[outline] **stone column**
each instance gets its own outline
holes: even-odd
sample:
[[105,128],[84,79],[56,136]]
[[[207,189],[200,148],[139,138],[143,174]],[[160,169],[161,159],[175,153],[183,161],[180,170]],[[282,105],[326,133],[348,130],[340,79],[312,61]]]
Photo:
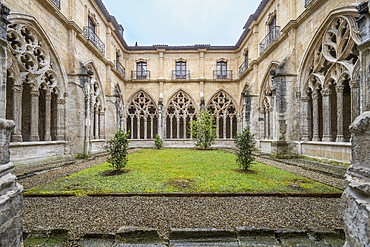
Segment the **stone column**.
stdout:
[[94,113],[94,123],[93,138],[95,139],[99,139],[100,125],[100,121],[99,110],[97,106],[94,110],[93,115]]
[[330,100],[331,90],[328,88],[324,88],[326,89],[323,89],[321,93],[322,93],[323,116],[326,116],[324,117],[323,118],[323,136],[322,141],[330,142],[332,141],[331,128],[331,120],[332,122],[331,115],[331,104]]
[[313,113],[313,136],[312,140],[315,141],[320,141],[319,132],[319,107],[318,102],[319,96],[319,92],[315,91],[312,95]]
[[338,85],[336,86],[337,98],[337,135],[336,142],[344,142],[343,127],[343,96],[344,86],[342,85]]
[[22,122],[22,98],[23,86],[21,85],[13,85],[13,119],[15,123],[15,127],[13,131],[12,138],[13,142],[22,142],[21,124]]
[[303,103],[302,110],[301,114],[302,114],[301,128],[302,140],[303,141],[309,141],[310,139],[310,132],[311,126],[310,115],[311,117],[310,110],[311,112],[309,101],[310,101],[310,97],[306,95],[301,98]]
[[39,126],[39,91],[34,89],[31,92],[31,118],[30,141],[39,141],[38,124]]
[[106,134],[105,131],[105,111],[101,110],[98,115],[99,115],[99,126],[100,124],[99,129],[99,133],[98,131],[99,135],[98,138],[101,139],[105,139]]
[[47,141],[51,141],[51,94],[50,92],[46,92],[45,99],[45,133],[44,140]]
[[160,99],[158,105],[158,134],[163,141],[164,136],[163,133],[163,100]]
[[64,119],[65,113],[65,99],[59,98],[57,100],[57,127],[57,140],[60,141],[65,140],[65,123],[64,125],[65,117]]
[[351,89],[351,111],[352,115],[351,118],[351,122],[353,122],[360,114],[360,86],[358,81],[353,81],[350,83]]
[[343,219],[344,223],[344,228],[346,235],[346,247],[361,246],[366,246],[370,241],[370,147],[370,111],[367,111],[355,119],[355,121],[351,124],[350,129],[352,133],[352,154],[351,163],[352,163],[345,176],[347,187],[342,197],[344,204],[344,215]]
[[10,11],[6,6],[2,4],[0,0],[0,80],[0,246],[23,246],[22,233],[22,218],[23,198],[22,194],[23,188],[16,181],[16,177],[12,174],[14,166],[12,162],[10,162],[10,153],[9,148],[11,132],[15,126],[15,122],[5,119],[6,99],[6,88],[7,46],[6,37],[8,21],[7,20]]

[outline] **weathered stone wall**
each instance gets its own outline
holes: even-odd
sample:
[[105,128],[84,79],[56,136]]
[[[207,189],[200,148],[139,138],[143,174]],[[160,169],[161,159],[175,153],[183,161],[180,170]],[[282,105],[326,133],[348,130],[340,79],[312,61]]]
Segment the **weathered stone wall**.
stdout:
[[351,125],[352,139],[352,163],[346,174],[346,178],[347,188],[342,197],[344,206],[344,215],[343,219],[346,236],[346,246],[350,247],[357,246],[367,246],[370,242],[370,112],[368,111],[359,116]]
[[22,216],[23,198],[22,194],[23,188],[16,181],[16,177],[11,173],[14,166],[10,161],[9,145],[11,132],[15,125],[13,121],[7,120],[5,118],[5,106],[6,102],[5,98],[6,92],[6,78],[7,46],[5,39],[7,24],[7,16],[9,13],[9,9],[3,5],[0,0],[0,83],[0,246],[22,246]]

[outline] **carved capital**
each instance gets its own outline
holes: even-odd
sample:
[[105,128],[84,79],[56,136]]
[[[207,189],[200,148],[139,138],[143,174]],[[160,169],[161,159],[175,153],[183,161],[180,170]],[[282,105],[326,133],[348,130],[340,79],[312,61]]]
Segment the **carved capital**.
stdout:
[[312,98],[313,100],[317,100],[319,98],[320,94],[319,92],[315,92],[312,94]]
[[23,86],[21,85],[13,85],[12,90],[14,91],[12,92],[17,92],[22,93],[23,91]]
[[321,92],[322,96],[325,96],[326,97],[331,95],[332,91],[331,89],[327,88],[323,89]]
[[356,81],[351,81],[350,86],[352,88],[360,88],[360,84],[358,80],[354,80]]
[[349,130],[353,133],[362,133],[366,131],[370,130],[370,111],[366,111],[368,112],[365,112],[356,118],[352,124],[350,125]]
[[305,95],[301,97],[301,100],[304,102],[309,102],[310,101],[310,97],[307,95]]
[[64,106],[65,102],[65,99],[61,98],[58,98],[57,100],[57,104],[63,104]]
[[344,89],[344,86],[342,85],[337,85],[336,88],[336,92],[339,93],[343,93]]
[[51,94],[46,94],[45,97],[46,102],[47,101],[51,101],[52,97],[51,98]]
[[32,90],[30,93],[31,96],[34,97],[39,97],[40,94],[38,90]]

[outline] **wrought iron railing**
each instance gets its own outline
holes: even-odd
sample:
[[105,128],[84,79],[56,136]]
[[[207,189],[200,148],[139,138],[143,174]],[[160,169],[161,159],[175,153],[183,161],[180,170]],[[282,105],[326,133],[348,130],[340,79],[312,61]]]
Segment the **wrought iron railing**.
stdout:
[[314,1],[315,0],[305,0],[305,7],[306,7]]
[[248,61],[248,60],[247,58],[239,68],[239,72],[238,70],[239,76],[242,75],[245,70],[247,70],[248,66],[249,66]]
[[172,79],[175,80],[175,79],[190,80],[190,71],[188,70],[173,70],[172,73]]
[[233,76],[232,70],[223,71],[221,70],[214,70],[213,73],[213,79],[216,80],[232,80],[232,76]]
[[55,5],[56,6],[60,9],[61,9],[61,0],[52,0],[52,1]]
[[259,47],[260,51],[260,55],[270,46],[273,41],[277,39],[280,35],[280,28],[279,26],[275,26],[264,39],[260,42]]
[[115,61],[116,69],[124,78],[125,76],[125,69],[122,64],[118,61]]
[[150,80],[150,71],[146,70],[147,71],[131,71],[131,79],[134,80]]
[[93,43],[99,50],[102,54],[105,54],[105,45],[100,39],[94,31],[95,30],[90,29],[90,28],[86,26],[83,28],[85,37]]

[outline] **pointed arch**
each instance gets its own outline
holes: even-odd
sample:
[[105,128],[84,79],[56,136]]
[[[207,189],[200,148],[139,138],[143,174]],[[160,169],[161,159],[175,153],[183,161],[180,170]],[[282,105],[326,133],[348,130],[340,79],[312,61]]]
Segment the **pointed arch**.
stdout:
[[[24,14],[12,12],[7,19],[12,23],[8,25],[7,37],[10,61],[8,70],[9,74],[8,79],[10,83],[7,92],[8,108],[13,107],[7,110],[8,114],[17,124],[12,136],[12,141],[39,141],[64,140],[65,136],[65,101],[67,77],[62,63],[52,43],[41,26],[34,17]],[[14,80],[11,78],[14,73],[18,74],[18,79]]]
[[195,120],[196,116],[197,108],[195,102],[190,95],[183,90],[184,89],[180,89],[172,94],[168,101],[167,105],[165,109],[165,131],[167,139],[190,139],[191,135],[190,124],[192,120]]
[[352,99],[355,99],[354,93],[351,89],[355,76],[355,67],[358,62],[358,54],[357,47],[360,43],[359,31],[355,20],[357,13],[356,8],[344,8],[332,11],[323,23],[311,42],[300,65],[300,72],[298,80],[303,102],[301,112],[303,112],[302,121],[302,135],[304,140],[325,141],[335,141],[340,142],[349,140],[349,133],[348,129],[353,113]]
[[127,103],[126,112],[127,119],[126,120],[126,128],[130,133],[130,139],[153,139],[158,132],[158,109],[157,105],[153,99],[145,90],[141,89],[132,95]]
[[217,129],[217,133],[216,137],[223,139],[230,139],[234,138],[237,132],[237,128],[238,116],[237,111],[238,113],[238,108],[235,100],[224,90],[220,89],[211,97],[207,104],[206,109],[212,113],[215,118],[216,122]]

